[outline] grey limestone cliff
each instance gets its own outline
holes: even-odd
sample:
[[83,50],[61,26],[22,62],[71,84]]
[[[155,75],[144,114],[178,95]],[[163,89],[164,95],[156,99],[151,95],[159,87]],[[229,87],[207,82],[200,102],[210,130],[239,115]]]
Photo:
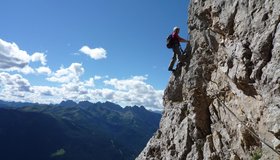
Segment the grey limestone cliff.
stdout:
[[138,157],[137,160],[203,160],[245,160],[249,159],[280,160],[280,52],[280,5],[279,0],[191,0],[188,11],[189,15],[188,25],[192,49],[183,66],[178,66],[171,76],[163,98],[164,106],[164,112],[158,130]]

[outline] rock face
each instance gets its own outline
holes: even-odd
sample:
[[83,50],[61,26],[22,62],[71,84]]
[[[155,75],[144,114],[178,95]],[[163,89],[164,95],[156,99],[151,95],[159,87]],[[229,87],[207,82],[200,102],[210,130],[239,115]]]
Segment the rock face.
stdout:
[[280,154],[280,29],[280,4],[278,0],[191,0],[189,8],[189,30],[192,49],[183,66],[177,66],[176,71],[172,74],[163,98],[165,108],[160,124],[160,128],[150,140],[146,147],[138,157],[137,160],[176,160],[191,159],[198,160],[204,159],[211,160],[245,160],[249,159],[280,160]]

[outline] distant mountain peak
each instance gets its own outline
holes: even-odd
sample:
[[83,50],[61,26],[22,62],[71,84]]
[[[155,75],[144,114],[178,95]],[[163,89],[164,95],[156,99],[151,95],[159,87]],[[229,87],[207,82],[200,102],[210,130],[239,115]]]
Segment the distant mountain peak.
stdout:
[[59,105],[59,106],[66,107],[73,107],[77,106],[77,103],[72,100],[65,100],[67,101],[62,101]]

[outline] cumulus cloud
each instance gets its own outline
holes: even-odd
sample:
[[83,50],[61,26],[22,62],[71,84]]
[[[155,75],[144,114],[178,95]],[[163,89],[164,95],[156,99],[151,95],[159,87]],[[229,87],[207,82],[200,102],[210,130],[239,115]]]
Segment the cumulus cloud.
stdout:
[[45,74],[50,75],[52,72],[50,68],[48,67],[42,66],[44,67],[40,67],[35,70],[40,74]]
[[34,69],[29,66],[29,63],[32,62],[40,61],[42,65],[46,65],[46,55],[43,53],[41,53],[37,52],[32,55],[30,55],[25,51],[20,49],[17,45],[17,44],[4,41],[5,40],[0,39],[0,70],[9,71],[15,71],[20,72],[26,74],[35,73]]
[[90,87],[94,87],[94,78],[90,78],[89,80],[85,81],[84,85]]
[[145,81],[147,78],[143,76],[135,76],[130,79],[120,80],[119,80],[115,78],[110,80],[105,80],[104,82],[105,84],[114,86],[117,90],[123,90],[125,91],[133,89],[131,90],[133,90],[137,88],[146,87],[150,87],[149,85],[145,85],[144,79]]
[[[21,75],[17,74],[11,75],[8,73],[4,72],[0,72],[0,79],[1,93],[2,97],[3,95],[8,98],[10,97],[16,97],[21,98],[25,96],[25,93],[33,93],[33,91],[30,84],[28,80],[23,78]],[[11,98],[13,99],[15,98]]]
[[10,71],[14,70],[20,72],[24,74],[28,74],[35,73],[34,69],[32,68],[28,65],[20,69],[18,68],[12,69],[7,71]]
[[46,59],[46,55],[43,53],[35,52],[37,53],[32,54],[30,58],[32,62],[40,61],[42,65],[46,65],[47,60]]
[[14,43],[10,43],[0,39],[0,68],[3,69],[9,69],[15,67],[22,68],[26,66],[29,62],[30,61],[30,57],[26,51],[20,50],[18,46]]
[[57,103],[61,101],[63,97],[65,92],[62,92],[62,88],[61,87],[39,86],[32,86],[29,81],[18,74],[12,74],[5,72],[0,72],[0,96],[1,100],[14,101],[28,102],[49,103]]
[[55,94],[55,89],[54,87],[44,86],[33,86],[33,88],[36,94],[37,93],[38,95],[45,96],[54,96]]
[[[83,101],[87,100],[92,102],[103,101],[109,101],[125,106],[142,105],[151,109],[162,109],[162,102],[163,90],[158,90],[146,83],[147,76],[136,76],[125,79],[116,79],[118,78],[107,79],[106,77],[96,76],[91,77],[85,80],[81,80],[80,77],[84,72],[82,65],[78,63],[73,63],[67,68],[62,68],[50,75],[53,81],[62,83],[60,84],[62,85],[53,87],[49,86],[32,86],[27,79],[18,74],[11,74],[4,72],[0,72],[0,98],[4,100],[25,101],[43,103],[59,103],[63,100],[70,99],[77,101]],[[105,86],[101,88],[95,88],[95,81],[100,80],[105,78],[104,82]]]
[[96,60],[106,58],[106,54],[107,54],[106,50],[102,48],[96,48],[92,49],[87,46],[83,46],[79,51],[91,57],[91,58]]
[[114,87],[114,92],[110,94],[110,97],[112,97],[112,101],[118,102],[119,104],[128,105],[142,105],[146,107],[155,108],[161,108],[162,104],[162,101],[163,91],[154,89],[151,85],[148,84],[144,81],[148,78],[145,76],[134,76],[133,78],[127,79],[122,80],[116,79],[105,80],[104,82],[106,85],[110,85]]
[[72,63],[68,68],[64,68],[62,67],[54,73],[54,75],[46,79],[53,82],[65,83],[73,82],[75,82],[79,81],[79,77],[84,73],[84,69],[80,63]]

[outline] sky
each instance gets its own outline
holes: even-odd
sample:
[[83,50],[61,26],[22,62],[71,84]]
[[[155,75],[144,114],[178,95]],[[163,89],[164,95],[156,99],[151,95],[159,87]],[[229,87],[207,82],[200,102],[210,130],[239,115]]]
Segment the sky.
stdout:
[[100,102],[109,101],[123,106],[143,106],[149,109],[158,110],[163,109],[162,100],[163,92],[167,85],[171,74],[167,69],[173,52],[166,48],[166,37],[171,33],[174,26],[181,27],[180,37],[188,38],[187,29],[187,16],[188,0],[66,0],[1,0],[0,13],[1,24],[0,29],[0,99],[7,101],[49,103],[59,103],[64,100]]

